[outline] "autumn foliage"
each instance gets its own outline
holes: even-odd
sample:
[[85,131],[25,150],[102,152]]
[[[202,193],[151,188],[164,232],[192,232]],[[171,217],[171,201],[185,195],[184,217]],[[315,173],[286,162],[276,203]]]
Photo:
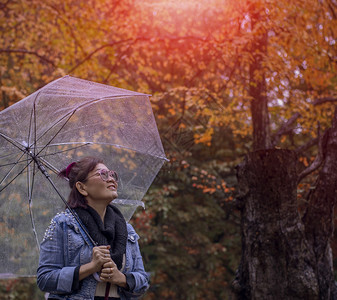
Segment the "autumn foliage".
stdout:
[[[146,267],[152,274],[151,281],[152,287],[144,299],[229,299],[231,282],[238,264],[240,253],[239,219],[235,206],[235,167],[246,153],[253,150],[252,91],[262,83],[263,95],[267,97],[270,122],[270,146],[291,149],[298,153],[298,171],[303,170],[313,161],[317,153],[317,139],[330,125],[337,94],[336,85],[337,52],[336,48],[337,26],[337,6],[334,0],[317,1],[313,0],[280,1],[262,0],[172,0],[108,0],[27,0],[13,1],[7,0],[0,3],[0,89],[1,109],[5,108],[52,80],[67,74],[115,86],[152,94],[151,100],[164,147],[170,162],[165,165],[144,199],[147,209],[136,213],[132,221],[141,236],[141,246]],[[311,173],[298,186],[299,211],[302,211],[306,195],[314,183],[316,173]]]

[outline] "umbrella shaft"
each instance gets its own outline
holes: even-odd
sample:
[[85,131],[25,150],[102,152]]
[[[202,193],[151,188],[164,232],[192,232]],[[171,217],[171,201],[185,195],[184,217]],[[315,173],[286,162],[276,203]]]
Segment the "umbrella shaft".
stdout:
[[62,200],[71,213],[77,221],[90,240],[95,247],[97,244],[92,238],[89,234],[77,215],[72,209],[59,191],[50,177],[50,176],[43,165],[35,155],[30,151],[29,150],[29,154],[37,165],[38,168],[51,184],[54,189]]
[[[48,180],[50,177],[50,176],[44,167],[35,155],[33,155],[30,151],[30,154],[32,157],[34,161],[37,165],[38,168]],[[54,186],[53,182],[52,185]]]

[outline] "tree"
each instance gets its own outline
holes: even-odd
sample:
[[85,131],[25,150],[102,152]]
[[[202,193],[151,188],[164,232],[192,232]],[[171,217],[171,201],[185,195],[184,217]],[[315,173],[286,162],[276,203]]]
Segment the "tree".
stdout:
[[[336,171],[336,125],[337,109],[330,128],[323,137],[319,137],[319,152],[315,163],[298,176],[296,168],[296,158],[293,152],[270,149],[268,113],[265,102],[267,97],[265,85],[266,75],[261,63],[269,59],[263,59],[261,55],[267,55],[266,41],[268,32],[263,31],[256,36],[253,48],[255,52],[255,57],[250,65],[250,74],[256,74],[250,77],[250,95],[252,100],[253,132],[254,148],[263,150],[256,151],[248,155],[243,163],[238,167],[238,180],[240,193],[238,202],[241,210],[241,227],[243,251],[239,269],[234,285],[240,299],[321,299],[337,299],[337,292],[333,272],[330,240],[333,235],[333,216],[337,178]],[[318,167],[322,162],[323,166],[317,178],[316,185],[307,197],[308,203],[303,218],[299,215],[296,197],[296,189],[298,181]],[[250,18],[252,31],[256,26],[256,20],[263,23],[266,7],[258,7],[259,2],[256,2]],[[317,12],[317,9],[324,9],[328,20],[335,18],[330,6],[323,3],[318,6],[314,6],[311,12]],[[307,90],[309,95],[322,94],[335,94],[334,89],[327,88],[316,92],[312,87]],[[318,26],[329,26],[321,20]],[[317,36],[322,38],[324,34],[317,32]],[[256,110],[256,102],[260,104]],[[327,49],[328,56],[332,54]],[[315,17],[308,15],[308,19]],[[324,37],[330,39],[329,35]],[[305,56],[303,63],[307,60]]]

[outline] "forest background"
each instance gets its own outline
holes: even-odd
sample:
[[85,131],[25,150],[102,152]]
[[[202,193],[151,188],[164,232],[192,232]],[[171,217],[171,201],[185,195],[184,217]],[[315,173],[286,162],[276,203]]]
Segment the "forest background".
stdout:
[[[143,299],[231,299],[231,284],[240,262],[241,248],[240,215],[235,196],[237,188],[236,167],[254,147],[251,107],[253,101],[252,90],[260,88],[258,82],[263,82],[263,96],[268,99],[268,109],[270,124],[271,147],[292,149],[297,153],[297,167],[300,171],[311,165],[319,151],[318,142],[320,133],[331,126],[337,94],[336,85],[337,77],[336,68],[337,2],[333,0],[278,0],[118,0],[0,0],[0,108],[4,109],[51,81],[67,74],[77,77],[149,94],[159,130],[169,162],[165,164],[144,199],[146,210],[137,212],[132,221],[141,238],[140,244],[146,268],[151,274],[151,288]],[[41,299],[42,295],[36,288],[34,280],[2,280],[0,284],[0,299]],[[314,184],[318,170],[314,170],[297,185],[297,193],[299,213],[306,202],[306,196]],[[337,245],[333,240],[332,248],[334,254],[337,250]],[[252,65],[259,65],[252,72]]]

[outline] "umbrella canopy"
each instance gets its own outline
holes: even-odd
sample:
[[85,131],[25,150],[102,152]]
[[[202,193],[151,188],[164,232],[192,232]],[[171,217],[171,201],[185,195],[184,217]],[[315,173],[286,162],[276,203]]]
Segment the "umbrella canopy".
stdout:
[[[70,190],[66,181],[57,176],[58,172],[72,162],[87,156],[96,156],[102,158],[107,167],[117,172],[119,176],[118,198],[113,201],[117,204],[128,222],[138,205],[143,205],[142,199],[166,159],[149,100],[147,95],[71,77],[66,76],[50,83],[34,93],[6,109],[0,112],[0,273],[18,276],[35,274],[38,261],[38,253],[36,245],[41,242],[45,231],[51,219],[56,213],[64,210],[65,206],[55,191],[55,185],[61,195],[66,199]],[[55,183],[54,187],[46,178]]]

